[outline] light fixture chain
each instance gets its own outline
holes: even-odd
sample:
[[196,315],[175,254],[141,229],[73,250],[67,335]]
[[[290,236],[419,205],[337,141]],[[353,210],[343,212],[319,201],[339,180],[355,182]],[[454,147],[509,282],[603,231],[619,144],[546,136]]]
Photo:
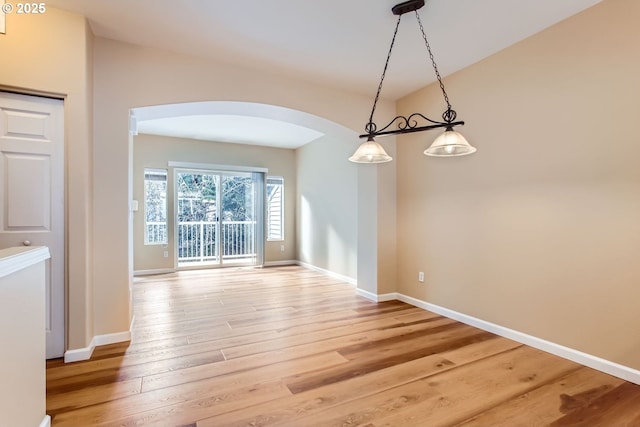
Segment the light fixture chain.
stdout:
[[419,14],[417,10],[415,12],[419,27],[431,60],[432,64],[434,70],[442,92],[447,105],[447,111],[453,110],[451,105],[447,94],[440,74],[432,52],[422,23]]
[[370,117],[369,122],[365,128],[367,132],[372,133],[376,131],[376,126],[373,122],[373,117],[377,104],[381,91],[388,66],[392,52],[402,15],[398,15],[398,18],[390,46],[384,67],[374,101]]

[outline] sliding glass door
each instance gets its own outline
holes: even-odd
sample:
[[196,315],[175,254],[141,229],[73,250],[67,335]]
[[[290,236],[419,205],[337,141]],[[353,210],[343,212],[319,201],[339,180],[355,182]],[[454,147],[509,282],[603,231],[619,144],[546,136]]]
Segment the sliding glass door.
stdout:
[[262,173],[193,170],[176,170],[176,248],[178,268],[229,265],[255,265],[261,262],[263,226],[262,205],[264,186],[264,178]]

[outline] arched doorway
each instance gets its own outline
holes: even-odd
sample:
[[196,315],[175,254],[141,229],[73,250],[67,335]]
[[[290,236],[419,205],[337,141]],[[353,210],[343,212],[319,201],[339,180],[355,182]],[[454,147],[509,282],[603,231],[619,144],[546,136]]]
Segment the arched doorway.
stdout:
[[[165,158],[162,163],[145,162],[146,167],[164,167],[172,173],[171,168],[204,170],[209,169],[216,174],[228,168],[246,173],[265,171],[265,176],[284,177],[286,205],[291,209],[284,216],[288,225],[282,241],[266,239],[266,263],[299,261],[350,277],[355,281],[357,248],[357,166],[346,162],[347,155],[357,143],[356,132],[328,120],[303,112],[278,106],[248,102],[210,101],[135,108],[131,110],[132,140],[156,144],[154,152],[165,150],[182,153],[183,158]],[[320,183],[322,187],[340,187],[341,194],[330,215],[315,215],[312,219],[306,208],[309,202],[317,211],[327,210],[327,195],[308,188],[319,183],[308,182],[322,179],[320,173],[312,172],[304,164],[305,152],[313,150],[329,158],[326,169],[338,172]],[[160,265],[141,266],[132,259],[132,272],[161,272],[174,271],[178,266],[178,250],[174,248],[178,231],[173,231],[177,235],[163,247],[148,248],[154,260],[167,261]],[[140,242],[142,238],[132,220],[144,210],[142,199],[138,197],[138,213],[131,216],[130,241]],[[168,139],[190,143],[182,148],[170,147]],[[175,175],[167,178],[169,194],[175,191]],[[208,151],[189,156],[184,154],[192,150],[189,146]],[[139,188],[141,172],[137,171],[131,184]],[[346,152],[332,157],[336,147]],[[288,162],[292,165],[290,174],[283,165]],[[216,151],[217,155],[208,158],[210,151]],[[272,159],[282,153],[281,159],[277,162]],[[300,210],[301,199],[306,206]],[[175,214],[169,206],[169,215]],[[136,250],[131,251],[132,258]]]

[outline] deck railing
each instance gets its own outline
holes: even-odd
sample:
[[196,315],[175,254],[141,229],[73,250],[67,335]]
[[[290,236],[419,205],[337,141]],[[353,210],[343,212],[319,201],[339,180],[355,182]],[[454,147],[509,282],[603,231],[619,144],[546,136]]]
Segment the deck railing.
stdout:
[[164,222],[146,222],[147,231],[146,238],[146,244],[165,244],[168,242],[167,229],[167,223],[163,221]]
[[192,222],[179,222],[177,239],[178,245],[178,263],[219,262],[219,253],[218,246],[222,239],[222,261],[239,261],[250,260],[256,256],[255,245],[255,221],[222,221],[220,228],[221,239],[216,235],[218,227],[218,221],[196,221]]
[[[177,239],[178,245],[178,263],[214,262],[218,262],[218,247],[220,239],[217,238],[216,233],[218,221],[195,221],[191,222],[179,222]],[[249,260],[256,256],[254,235],[256,221],[221,221],[221,232],[223,240],[222,254],[223,260]],[[147,243],[167,243],[167,224],[163,222],[147,222]]]

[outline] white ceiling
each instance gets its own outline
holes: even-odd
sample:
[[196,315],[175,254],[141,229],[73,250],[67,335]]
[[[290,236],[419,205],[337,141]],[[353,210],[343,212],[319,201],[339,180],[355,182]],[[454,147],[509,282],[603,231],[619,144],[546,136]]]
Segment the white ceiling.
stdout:
[[208,114],[201,115],[181,115],[173,117],[144,120],[139,121],[137,130],[141,133],[232,143],[259,145],[294,149],[306,144],[324,135],[324,134],[313,129],[284,121],[266,118],[239,115],[221,114],[212,115]]
[[[401,0],[57,0],[48,0],[47,5],[86,15],[95,35],[145,46],[162,48],[299,79],[330,87],[357,92],[374,98],[397,17],[389,10]],[[420,14],[441,74],[445,76],[474,63],[593,5],[602,0],[427,0]],[[397,99],[434,81],[435,77],[414,14],[405,14],[402,21],[382,91],[381,98]]]

